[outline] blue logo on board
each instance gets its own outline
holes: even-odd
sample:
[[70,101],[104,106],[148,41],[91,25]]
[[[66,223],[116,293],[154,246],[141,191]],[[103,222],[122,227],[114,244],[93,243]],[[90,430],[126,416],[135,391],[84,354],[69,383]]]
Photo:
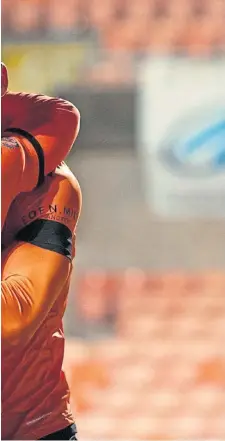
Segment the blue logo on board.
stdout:
[[193,113],[181,121],[178,121],[166,136],[160,150],[160,157],[163,162],[173,173],[189,177],[207,177],[216,174],[225,172],[225,108],[223,112],[217,112],[212,110],[209,112],[202,111],[195,114]]

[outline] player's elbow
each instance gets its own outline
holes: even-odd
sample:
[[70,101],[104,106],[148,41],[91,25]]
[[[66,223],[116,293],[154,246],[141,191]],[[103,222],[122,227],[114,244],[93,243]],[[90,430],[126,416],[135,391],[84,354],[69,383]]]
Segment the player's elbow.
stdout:
[[71,117],[73,121],[72,121],[74,126],[79,126],[80,124],[80,113],[78,109],[75,105],[68,101],[67,102],[67,103],[70,108]]
[[70,115],[70,119],[71,119],[70,123],[71,127],[72,135],[75,141],[79,133],[80,127],[80,120],[81,118],[79,110],[73,105],[71,103],[72,109]]
[[80,120],[81,118],[79,110],[70,102],[65,100],[60,100],[60,105],[58,108],[57,122],[58,130],[61,128],[62,133],[64,138],[68,143],[72,145],[75,141],[78,135],[80,127]]

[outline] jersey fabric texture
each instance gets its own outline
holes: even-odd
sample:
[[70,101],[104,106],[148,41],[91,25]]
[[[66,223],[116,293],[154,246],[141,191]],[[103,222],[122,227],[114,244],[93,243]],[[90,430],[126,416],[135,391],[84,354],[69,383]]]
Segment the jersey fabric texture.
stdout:
[[66,165],[63,164],[56,172],[45,178],[44,184],[32,192],[19,195],[10,207],[1,239],[5,248],[2,254],[2,271],[1,294],[2,316],[2,439],[38,439],[62,429],[74,423],[69,401],[69,390],[62,366],[64,351],[64,335],[62,321],[66,306],[75,247],[76,227],[81,208],[81,192],[78,182]]
[[1,166],[2,174],[2,204],[1,208],[2,212],[1,216],[2,226],[4,225],[5,219],[11,203],[20,192],[28,192],[32,190],[43,181],[43,176],[53,171],[65,158],[72,146],[79,132],[80,116],[78,111],[74,105],[67,101],[57,98],[53,98],[43,95],[7,92],[2,98],[1,106],[2,110],[1,120],[2,126],[1,154],[2,160]]

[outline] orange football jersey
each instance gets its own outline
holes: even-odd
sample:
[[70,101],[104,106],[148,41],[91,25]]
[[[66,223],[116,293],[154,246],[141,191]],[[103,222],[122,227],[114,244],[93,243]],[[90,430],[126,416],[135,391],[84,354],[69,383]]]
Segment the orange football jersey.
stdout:
[[2,315],[2,439],[37,439],[64,428],[74,422],[69,403],[69,389],[62,368],[64,349],[64,337],[62,321],[66,306],[72,266],[72,260],[75,254],[75,231],[81,208],[81,191],[77,181],[66,165],[62,165],[50,176],[46,177],[43,185],[32,192],[19,195],[11,206],[6,220],[2,238],[5,249],[2,254],[2,274],[1,293]]
[[1,116],[2,130],[2,139],[1,148],[2,162],[1,166],[2,174],[2,199],[1,208],[2,212],[1,219],[3,227],[6,216],[11,203],[20,192],[27,192],[33,189],[43,181],[44,176],[53,171],[62,160],[64,160],[77,136],[79,131],[80,117],[78,110],[69,102],[58,98],[52,98],[42,95],[8,92],[2,97],[1,104],[2,112]]

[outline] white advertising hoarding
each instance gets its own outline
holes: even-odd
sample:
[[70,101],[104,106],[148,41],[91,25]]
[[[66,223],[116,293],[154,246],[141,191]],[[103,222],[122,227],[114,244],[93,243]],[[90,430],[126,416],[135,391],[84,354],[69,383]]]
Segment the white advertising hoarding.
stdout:
[[139,73],[139,88],[137,113],[138,127],[138,144],[143,162],[146,193],[151,210],[156,214],[165,218],[225,218],[225,59],[215,60],[171,58],[167,59],[152,59],[143,63]]

